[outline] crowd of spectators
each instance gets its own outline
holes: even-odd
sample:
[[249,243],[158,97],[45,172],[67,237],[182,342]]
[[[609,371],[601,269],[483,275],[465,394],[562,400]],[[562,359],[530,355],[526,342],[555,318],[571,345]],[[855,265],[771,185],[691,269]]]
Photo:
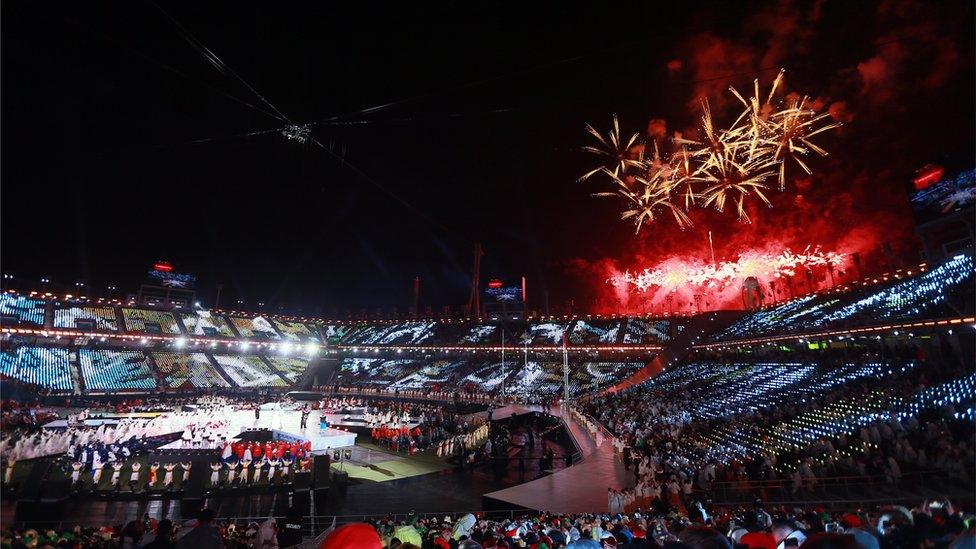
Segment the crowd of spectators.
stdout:
[[761,357],[726,352],[694,357],[650,381],[615,394],[605,394],[583,403],[580,409],[607,428],[623,461],[635,471],[635,487],[618,499],[619,511],[641,501],[667,505],[680,501],[689,506],[691,490],[709,490],[715,482],[740,483],[785,480],[792,492],[811,492],[823,478],[876,475],[896,484],[906,471],[935,471],[965,485],[972,485],[971,473],[976,463],[976,439],[974,435],[974,383],[971,362],[953,354],[950,348],[935,360],[910,341],[882,350],[868,347],[793,352],[789,363],[781,362],[783,350]]
[[766,549],[800,547],[811,549],[894,549],[923,547],[961,549],[976,545],[976,517],[945,498],[924,501],[914,507],[890,506],[829,510],[820,506],[800,507],[766,506],[760,500],[750,505],[734,507],[703,505],[689,512],[644,510],[621,513],[567,514],[527,512],[496,519],[483,513],[473,514],[425,516],[414,514],[377,517],[365,522],[333,526],[317,536],[301,542],[301,529],[288,528],[302,521],[291,518],[241,522],[233,519],[218,519],[206,508],[198,518],[182,524],[166,519],[158,520],[148,517],[122,525],[86,528],[78,526],[65,530],[6,528],[0,531],[0,546],[16,549],[38,547],[118,548],[129,547],[261,548],[270,547],[302,547],[376,549],[479,549],[483,548],[582,549],[619,547],[685,549]]
[[712,336],[713,340],[720,341],[831,328],[843,328],[868,325],[886,321],[909,319],[955,317],[974,313],[974,258],[970,255],[959,255],[927,272],[916,272],[906,278],[899,277],[862,287],[855,287],[843,293],[824,293],[808,295],[747,314],[722,331]]

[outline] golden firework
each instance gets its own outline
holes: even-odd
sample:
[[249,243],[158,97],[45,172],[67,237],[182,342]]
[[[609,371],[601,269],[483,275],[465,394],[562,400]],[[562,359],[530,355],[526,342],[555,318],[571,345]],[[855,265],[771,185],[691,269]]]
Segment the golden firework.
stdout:
[[615,113],[612,118],[612,127],[605,137],[590,124],[585,125],[586,130],[597,139],[599,146],[584,145],[583,150],[606,158],[607,165],[596,168],[580,177],[578,181],[583,181],[607,168],[613,176],[618,176],[624,173],[630,168],[636,168],[640,166],[640,161],[632,158],[631,150],[637,143],[639,134],[635,133],[625,140],[621,136],[618,118]]
[[[671,211],[680,228],[692,225],[687,213],[695,205],[724,211],[728,203],[734,203],[739,221],[751,222],[746,210],[746,200],[753,195],[769,206],[767,181],[778,173],[780,191],[785,189],[787,164],[790,159],[808,174],[812,172],[804,157],[813,153],[824,157],[828,152],[810,139],[841,124],[829,122],[829,113],[819,113],[812,109],[808,97],[791,96],[785,103],[776,101],[777,92],[782,88],[784,73],[781,69],[767,94],[761,94],[759,81],[754,79],[752,95],[748,99],[733,87],[728,88],[744,107],[728,127],[716,126],[707,98],[701,101],[702,115],[699,124],[701,139],[677,138],[673,140],[676,150],[669,156],[661,155],[656,141],[649,159],[637,149],[638,137],[637,133],[625,140],[621,138],[618,118],[614,115],[611,129],[605,137],[588,124],[586,128],[599,142],[599,146],[588,146],[583,149],[603,157],[609,162],[584,174],[579,180],[585,180],[600,172],[607,174],[616,188],[596,195],[622,197],[627,203],[621,218],[634,220],[638,231],[647,223],[655,221],[661,212]],[[684,211],[672,200],[677,196],[684,204]]]

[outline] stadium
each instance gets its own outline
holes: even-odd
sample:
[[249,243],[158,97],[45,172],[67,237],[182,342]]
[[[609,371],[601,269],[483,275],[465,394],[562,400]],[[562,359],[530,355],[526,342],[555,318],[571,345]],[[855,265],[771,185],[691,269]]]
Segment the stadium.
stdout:
[[[209,11],[149,3],[148,7],[72,8],[63,23],[81,47],[68,61],[91,58],[91,101],[118,100],[120,120],[132,106],[158,116],[155,125],[209,129],[214,137],[157,146],[134,136],[74,166],[38,166],[23,143],[4,142],[9,175],[36,170],[35,181],[72,169],[56,201],[4,175],[0,358],[0,543],[5,547],[241,547],[488,548],[689,547],[694,548],[973,547],[976,527],[976,176],[972,125],[947,127],[936,142],[912,147],[886,131],[889,116],[928,125],[888,101],[972,111],[972,6],[948,3],[944,13],[907,1],[894,8],[831,4],[733,7],[720,3],[668,9],[684,52],[638,56],[672,80],[653,108],[697,109],[680,130],[655,117],[631,138],[620,123],[647,113],[614,113],[609,132],[582,117],[613,103],[568,94],[559,81],[610,63],[601,50],[504,74],[496,80],[521,83],[524,100],[564,93],[568,99],[519,128],[492,120],[525,107],[473,108],[498,91],[495,77],[451,87],[448,77],[437,90],[326,119],[307,111],[294,123],[249,78],[288,97],[287,86],[262,78],[280,69],[257,58],[232,70],[225,60],[257,54]],[[452,175],[421,184],[370,175],[424,170],[387,151],[346,152],[401,131],[420,143],[443,123],[459,124],[433,139],[454,156],[478,147],[499,158],[513,147],[564,165],[543,172],[560,183],[517,196],[519,181],[474,204],[468,190],[452,194]],[[5,3],[5,71],[14,99],[4,99],[7,128],[29,132],[18,112],[60,103],[33,65],[43,54],[24,50],[41,28],[32,7]],[[763,63],[804,65],[784,37],[824,46],[835,38],[823,24],[869,17],[878,27],[856,41],[860,63],[812,62],[796,85]],[[161,103],[150,107],[102,80],[117,55],[131,56],[195,86],[144,92]],[[239,115],[189,122],[201,85],[216,99],[270,120],[230,138],[216,126]],[[156,154],[186,162],[188,186],[128,185]],[[552,50],[567,55],[590,19],[575,13],[531,40],[511,30],[520,47],[575,36]],[[524,131],[569,116],[583,128],[548,150]],[[506,52],[463,41],[458,52],[433,53],[401,36],[406,47],[448,66],[454,55],[506,59]],[[326,64],[324,37],[288,29],[279,38]],[[901,50],[902,31],[922,50],[953,49],[938,71]],[[297,195],[306,177],[345,181],[345,194]],[[66,138],[57,154],[118,142],[98,136]],[[540,208],[529,193],[590,186]],[[919,76],[919,88],[902,89],[877,64]],[[274,22],[320,19],[319,13],[260,10]],[[234,180],[238,197],[205,182],[211,168]],[[953,29],[939,36],[905,27],[918,19]],[[665,97],[679,90],[716,96],[671,104]],[[502,132],[475,146],[457,134]],[[462,28],[491,37],[495,27],[482,20]],[[363,96],[386,78],[347,86]],[[375,23],[395,38],[400,16]],[[349,59],[380,64],[365,45]],[[110,24],[120,13],[134,23],[124,32]],[[757,46],[750,24],[775,37]],[[446,45],[445,29],[429,27],[433,41]],[[308,92],[334,86],[309,77]],[[158,60],[177,43],[188,51]],[[863,88],[841,85],[857,72]],[[214,167],[227,154],[238,167]],[[416,156],[429,145],[404,144]],[[361,33],[360,22],[336,33]],[[161,98],[177,96],[175,111]]]

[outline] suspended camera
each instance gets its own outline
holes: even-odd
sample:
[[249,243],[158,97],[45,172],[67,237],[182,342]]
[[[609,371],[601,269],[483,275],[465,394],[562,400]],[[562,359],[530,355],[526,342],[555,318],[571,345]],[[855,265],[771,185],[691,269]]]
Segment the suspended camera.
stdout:
[[302,144],[307,144],[311,139],[310,127],[307,125],[289,125],[281,131],[283,137],[290,141],[295,141]]

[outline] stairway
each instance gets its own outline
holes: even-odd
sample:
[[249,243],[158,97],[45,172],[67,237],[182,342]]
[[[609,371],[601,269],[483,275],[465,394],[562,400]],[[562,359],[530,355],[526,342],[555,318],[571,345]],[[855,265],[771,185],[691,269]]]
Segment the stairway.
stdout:
[[78,358],[78,354],[76,350],[74,350],[69,353],[69,366],[73,382],[73,388],[74,386],[73,394],[77,396],[83,394],[86,388],[85,386],[84,377],[81,373],[80,363]]
[[211,365],[218,374],[228,383],[230,387],[235,388],[239,385],[231,378],[220,364],[214,357],[211,353],[204,353],[210,362]]
[[292,390],[305,390],[311,388],[317,376],[320,380],[320,385],[328,385],[332,383],[338,371],[338,367],[340,363],[340,359],[336,358],[319,358],[310,361],[307,368],[298,378],[292,387]]

